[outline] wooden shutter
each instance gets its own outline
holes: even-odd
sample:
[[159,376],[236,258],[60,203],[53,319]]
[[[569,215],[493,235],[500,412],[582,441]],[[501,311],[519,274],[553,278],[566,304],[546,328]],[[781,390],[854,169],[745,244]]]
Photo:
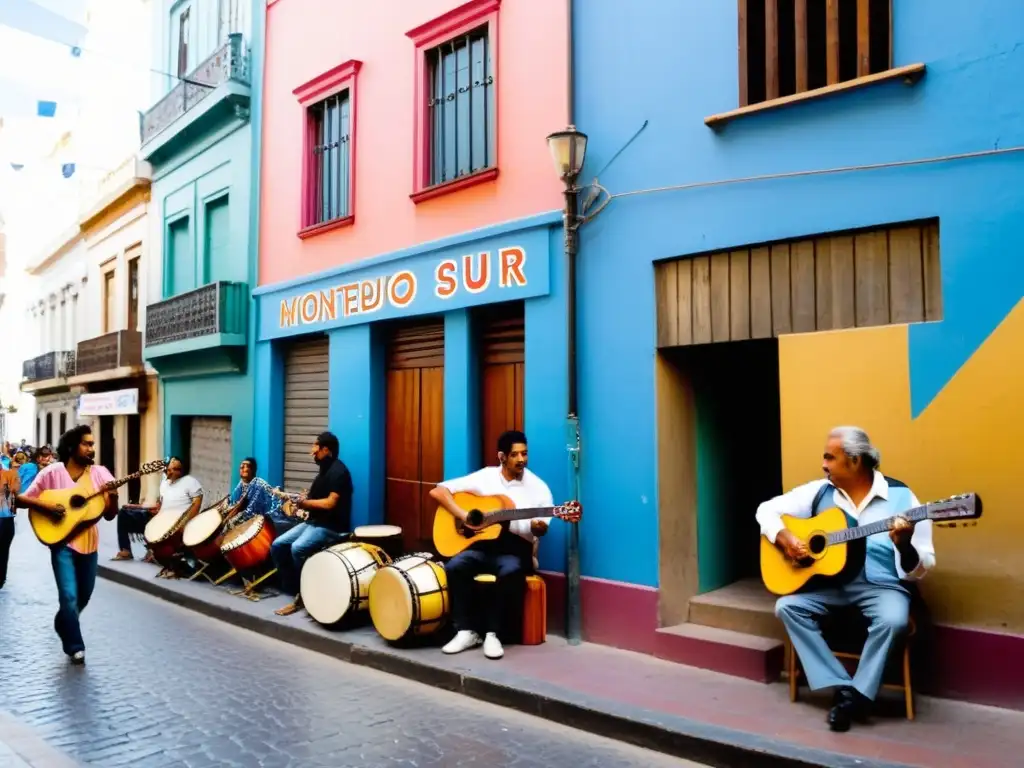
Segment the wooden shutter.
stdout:
[[496,460],[496,442],[500,434],[511,429],[524,430],[525,329],[524,306],[521,301],[505,305],[499,305],[479,318],[479,353],[481,404],[481,461],[484,466],[493,465]]

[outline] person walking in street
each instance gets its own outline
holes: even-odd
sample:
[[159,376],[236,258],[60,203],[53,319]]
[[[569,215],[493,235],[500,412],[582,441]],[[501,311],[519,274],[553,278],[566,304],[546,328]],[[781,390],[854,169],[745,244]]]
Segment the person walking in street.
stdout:
[[[524,598],[526,576],[535,570],[535,551],[539,538],[547,533],[551,517],[512,521],[496,540],[476,542],[450,560],[445,566],[456,636],[441,649],[446,654],[460,653],[482,644],[485,657],[499,660],[505,654],[498,635],[508,606],[520,606]],[[460,508],[452,494],[466,491],[481,496],[505,495],[519,508],[554,507],[553,498],[549,487],[541,478],[527,469],[528,453],[526,435],[520,431],[507,431],[500,436],[497,443],[498,465],[487,467],[461,478],[443,481],[430,491],[430,496],[442,507],[467,526],[467,511]],[[480,624],[472,614],[474,578],[482,573],[496,576],[496,588],[484,618],[485,636],[482,641],[475,628]]]
[[16,470],[4,469],[0,471],[0,590],[4,587],[7,575],[10,549],[15,535],[15,496],[20,490],[20,480]]
[[294,601],[274,612],[282,616],[292,615],[303,607],[299,590],[301,567],[310,556],[342,540],[350,528],[353,483],[349,470],[338,457],[339,441],[333,433],[326,431],[319,434],[311,448],[311,456],[319,467],[319,473],[312,483],[307,497],[299,499],[293,503],[299,511],[308,513],[308,519],[274,540],[271,549],[273,561],[280,577],[283,591],[296,596]]
[[[95,586],[97,572],[99,532],[95,524],[84,529],[67,543],[51,547],[51,563],[58,592],[59,608],[54,621],[54,627],[61,640],[64,652],[74,664],[85,664],[85,647],[80,624],[80,615],[88,604]],[[114,480],[107,468],[95,463],[95,443],[90,425],[84,424],[70,429],[61,436],[57,447],[58,462],[47,465],[24,492],[17,496],[18,506],[60,518],[63,510],[39,499],[43,491],[73,488],[87,471],[94,490],[99,491]],[[117,514],[116,495],[106,490],[103,495],[105,504],[104,519],[112,520]]]

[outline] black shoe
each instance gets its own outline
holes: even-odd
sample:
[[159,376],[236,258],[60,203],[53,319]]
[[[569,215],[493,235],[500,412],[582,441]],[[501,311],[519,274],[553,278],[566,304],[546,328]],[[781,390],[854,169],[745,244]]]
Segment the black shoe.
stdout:
[[827,720],[830,730],[837,732],[845,732],[850,730],[853,720],[859,713],[859,694],[855,689],[847,687],[836,690],[832,707],[828,715]]

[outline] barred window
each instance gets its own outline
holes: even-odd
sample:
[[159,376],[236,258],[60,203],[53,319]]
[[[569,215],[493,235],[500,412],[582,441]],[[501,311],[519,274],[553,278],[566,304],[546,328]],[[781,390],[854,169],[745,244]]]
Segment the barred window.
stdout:
[[350,98],[347,89],[309,107],[309,127],[311,138],[308,144],[310,153],[309,164],[310,203],[307,207],[307,220],[304,226],[313,226],[348,217],[351,213]]
[[739,0],[739,76],[740,106],[755,104],[883,72],[891,68],[892,0]]
[[424,52],[427,59],[429,91],[428,106],[429,144],[429,184],[434,185],[453,180],[496,165],[495,148],[495,93],[491,47],[488,36],[488,24]]

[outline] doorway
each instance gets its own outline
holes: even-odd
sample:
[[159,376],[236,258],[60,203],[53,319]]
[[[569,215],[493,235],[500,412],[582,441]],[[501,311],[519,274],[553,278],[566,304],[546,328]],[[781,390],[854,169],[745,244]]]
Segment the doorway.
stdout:
[[[141,417],[137,414],[126,415],[127,427],[127,460],[126,472],[130,474],[139,470],[141,463]],[[135,504],[139,503],[141,491],[141,477],[129,481],[127,485],[129,503]]]
[[116,476],[116,444],[114,430],[114,416],[99,416],[100,425],[99,454],[100,463],[110,471],[111,475]]
[[[689,598],[759,575],[760,531],[754,515],[759,503],[782,492],[781,434],[777,338],[665,348],[659,354],[659,473],[672,505],[661,508],[664,543],[660,557],[690,558],[690,565],[663,563],[663,569],[678,571],[677,578],[667,580],[665,587],[674,582],[681,594],[665,597],[681,611]],[[669,485],[689,486],[687,490],[673,489]],[[674,541],[685,549],[673,552]]]
[[522,300],[489,306],[477,312],[476,322],[478,329],[477,345],[480,374],[480,390],[481,466],[492,466],[497,463],[497,438],[507,430],[524,430],[525,416],[524,408],[525,356],[525,307]]

